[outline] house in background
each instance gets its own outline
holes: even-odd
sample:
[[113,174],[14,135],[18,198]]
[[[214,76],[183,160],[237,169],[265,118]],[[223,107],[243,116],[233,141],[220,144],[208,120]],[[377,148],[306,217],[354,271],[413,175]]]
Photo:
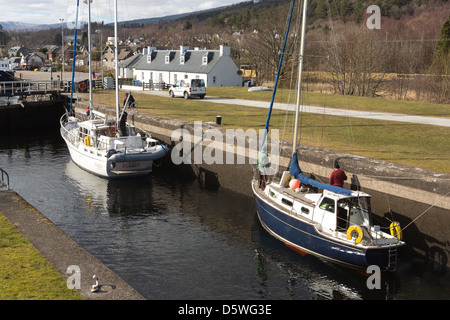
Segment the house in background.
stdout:
[[8,51],[8,55],[9,57],[13,57],[24,56],[32,52],[32,50],[24,46],[13,46],[15,47],[11,47]]
[[43,65],[44,61],[44,58],[42,57],[37,53],[30,53],[21,57],[21,64],[22,68],[26,69],[39,68]]
[[190,50],[188,46],[180,46],[180,50],[159,50],[154,47],[149,47],[136,57],[122,61],[119,65],[119,77],[129,77],[132,75],[133,79],[145,82],[175,84],[178,80],[189,79],[203,79],[207,87],[220,86],[242,86],[242,73],[231,58],[230,53],[231,48],[226,45],[221,45],[219,50],[199,49]]
[[[103,61],[104,67],[110,69],[114,69],[115,67],[115,47],[116,46],[108,44],[110,45],[105,46],[103,50]],[[130,57],[134,54],[133,50],[128,46],[123,46],[119,45],[118,48],[118,60],[119,62],[124,60]]]

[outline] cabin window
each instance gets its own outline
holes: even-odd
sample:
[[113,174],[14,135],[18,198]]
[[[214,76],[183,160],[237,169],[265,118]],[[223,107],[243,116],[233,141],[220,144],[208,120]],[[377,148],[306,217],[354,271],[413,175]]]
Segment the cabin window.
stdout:
[[289,206],[293,206],[293,202],[285,198],[281,198],[283,199],[281,200],[283,204],[285,204]]
[[335,204],[334,200],[329,198],[325,197],[322,201],[319,207],[327,211],[332,212],[334,213],[335,209]]
[[305,214],[309,214],[309,209],[304,207],[302,207],[301,210],[302,213]]

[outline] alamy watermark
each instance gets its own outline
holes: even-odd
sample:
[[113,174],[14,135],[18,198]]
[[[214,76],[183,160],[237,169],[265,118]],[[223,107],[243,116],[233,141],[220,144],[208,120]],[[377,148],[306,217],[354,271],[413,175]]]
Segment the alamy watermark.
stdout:
[[71,274],[68,278],[66,282],[69,289],[80,289],[81,287],[81,274],[80,267],[76,265],[70,265],[65,272]]
[[270,130],[270,143],[266,132],[263,128],[258,132],[254,129],[226,129],[224,132],[215,128],[204,129],[202,121],[194,121],[193,135],[185,128],[180,128],[172,132],[170,140],[176,143],[171,152],[171,158],[174,164],[205,164],[209,165],[216,164],[246,164],[246,158],[248,158],[248,164],[257,164],[262,173],[268,175],[272,175],[278,172],[280,147],[279,142],[279,133],[278,129],[274,129]]
[[381,29],[381,11],[379,6],[375,5],[371,5],[366,9],[366,13],[371,14],[368,18],[366,22],[366,25],[368,29]]

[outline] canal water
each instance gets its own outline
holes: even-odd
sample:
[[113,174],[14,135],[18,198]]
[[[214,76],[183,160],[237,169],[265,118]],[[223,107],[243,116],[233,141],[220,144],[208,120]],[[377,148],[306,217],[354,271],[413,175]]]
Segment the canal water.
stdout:
[[308,255],[304,257],[290,250],[263,230],[257,219],[252,198],[223,189],[213,191],[204,189],[196,180],[179,174],[179,171],[157,166],[150,177],[118,181],[110,181],[92,175],[79,168],[71,160],[67,149],[57,129],[36,135],[26,134],[0,135],[0,167],[9,173],[11,187],[55,224],[148,299],[181,300],[189,299],[286,300],[349,299],[450,299],[448,275],[437,274],[420,259],[408,256],[401,262],[396,273],[382,276],[380,289],[367,289],[367,276]]

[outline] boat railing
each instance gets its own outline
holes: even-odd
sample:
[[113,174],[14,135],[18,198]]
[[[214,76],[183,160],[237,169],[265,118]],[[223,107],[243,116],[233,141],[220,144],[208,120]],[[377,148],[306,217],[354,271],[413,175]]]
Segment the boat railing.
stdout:
[[78,135],[66,129],[67,128],[63,125],[61,125],[61,132],[62,136],[68,140],[73,144],[75,144],[80,140],[76,139],[78,138]]
[[8,173],[1,168],[0,169],[1,174],[0,187],[4,187],[5,186],[9,191],[9,177]]

